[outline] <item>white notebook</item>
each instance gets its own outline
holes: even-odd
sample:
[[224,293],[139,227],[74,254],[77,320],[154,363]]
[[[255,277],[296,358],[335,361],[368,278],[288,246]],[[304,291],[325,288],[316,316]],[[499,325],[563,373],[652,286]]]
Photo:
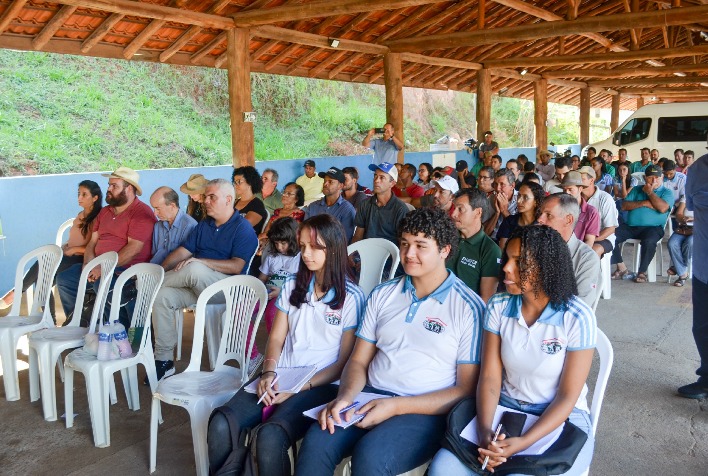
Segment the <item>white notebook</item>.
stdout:
[[[520,455],[536,455],[543,454],[557,439],[560,435],[564,427],[565,422],[557,428],[526,449],[518,453]],[[460,436],[467,440],[479,445],[480,440],[477,431],[477,416],[463,429]],[[498,405],[496,409],[492,424],[492,428],[496,428],[504,412],[524,413],[520,411],[508,408]],[[525,413],[527,418],[522,431],[522,435],[526,433],[532,425],[538,421],[539,417],[531,414]]]
[[[389,396],[372,393],[361,392],[354,400],[356,409],[360,408],[364,405],[372,400],[384,398],[390,398]],[[363,419],[366,414],[355,415],[355,413],[349,422],[345,421],[342,414],[342,422],[339,424],[335,423],[334,425],[345,429],[355,424]],[[324,404],[303,412],[303,415],[311,418],[317,420],[321,410],[325,408],[327,404]]]
[[[278,389],[275,393],[298,393],[306,383],[314,376],[318,369],[316,365],[308,366],[284,368],[276,368],[275,371],[277,374],[277,385]],[[256,379],[244,388],[245,392],[256,394],[258,385],[260,379]]]

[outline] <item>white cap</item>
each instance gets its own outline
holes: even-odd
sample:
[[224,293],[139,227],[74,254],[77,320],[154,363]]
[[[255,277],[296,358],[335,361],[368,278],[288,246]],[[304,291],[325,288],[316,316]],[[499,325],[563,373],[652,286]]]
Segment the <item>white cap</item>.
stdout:
[[442,189],[451,191],[454,195],[459,189],[457,181],[453,177],[449,176],[445,176],[441,178],[433,181],[435,184],[439,185]]

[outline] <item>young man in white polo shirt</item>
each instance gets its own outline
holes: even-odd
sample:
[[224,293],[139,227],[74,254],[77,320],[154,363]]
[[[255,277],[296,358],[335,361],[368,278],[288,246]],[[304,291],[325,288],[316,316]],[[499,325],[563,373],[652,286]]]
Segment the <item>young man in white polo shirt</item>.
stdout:
[[[453,223],[443,210],[435,208],[422,208],[409,213],[402,222],[399,229],[402,264],[406,275],[379,285],[371,294],[352,355],[343,373],[337,399],[328,405],[307,433],[298,456],[296,474],[319,475],[332,474],[336,466],[344,457],[351,455],[353,475],[400,474],[423,464],[435,454],[446,426],[446,413],[463,397],[474,392],[478,376],[481,328],[484,304],[463,282],[445,268],[445,261],[457,245],[458,234]],[[335,429],[334,422],[340,422],[340,411],[353,403],[361,391],[373,392],[394,397],[373,400],[359,408],[356,413],[367,415],[355,426]],[[348,420],[353,417],[354,409],[343,417]]]

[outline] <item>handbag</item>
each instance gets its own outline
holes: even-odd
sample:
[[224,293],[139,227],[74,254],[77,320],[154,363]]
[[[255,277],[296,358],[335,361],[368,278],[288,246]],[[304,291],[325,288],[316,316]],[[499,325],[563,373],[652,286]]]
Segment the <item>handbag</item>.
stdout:
[[675,233],[676,233],[683,236],[692,236],[693,232],[693,226],[684,225],[680,225],[675,229]]
[[[519,474],[545,476],[563,474],[571,468],[588,438],[587,434],[567,419],[562,431],[558,438],[542,455],[518,455],[508,458],[506,462],[495,468],[494,475],[502,476],[510,474]],[[459,402],[447,416],[447,429],[443,437],[442,447],[450,451],[466,466],[481,475],[492,475],[490,471],[481,469],[481,465],[477,459],[479,457],[478,446],[460,436],[462,431],[477,414],[475,397],[469,397]]]

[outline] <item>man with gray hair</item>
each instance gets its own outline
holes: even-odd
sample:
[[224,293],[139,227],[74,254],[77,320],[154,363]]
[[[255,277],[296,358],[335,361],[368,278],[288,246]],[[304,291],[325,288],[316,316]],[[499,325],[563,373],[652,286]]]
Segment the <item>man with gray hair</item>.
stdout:
[[515,188],[515,182],[516,178],[512,172],[506,169],[501,169],[495,173],[493,186],[494,192],[489,197],[491,203],[494,211],[491,218],[485,224],[485,231],[495,240],[500,225],[504,218],[517,213],[517,200],[518,192]]
[[179,195],[169,187],[163,186],[154,191],[150,199],[150,203],[158,220],[153,229],[152,250],[153,255],[150,262],[156,264],[161,264],[167,256],[185,241],[197,224],[196,220],[179,208]]
[[578,295],[588,306],[593,306],[598,291],[597,287],[600,277],[600,259],[593,249],[577,238],[573,232],[576,223],[580,214],[580,207],[576,198],[566,193],[557,193],[549,196],[543,202],[540,215],[538,219],[539,224],[549,226],[559,232],[568,245],[572,261],[578,289]]
[[177,340],[174,318],[175,312],[195,304],[200,293],[208,286],[220,280],[233,275],[246,274],[251,259],[258,245],[258,239],[250,223],[233,209],[235,193],[232,183],[224,179],[216,179],[208,182],[205,192],[205,203],[207,218],[198,223],[188,238],[176,249],[165,258],[162,264],[166,271],[163,283],[157,295],[153,308],[153,321],[155,333],[155,359],[158,381],[164,377],[174,374],[173,355]]
[[277,171],[271,168],[266,168],[261,175],[262,185],[262,191],[254,195],[263,202],[268,213],[272,216],[275,209],[282,208],[282,193],[277,188],[279,176]]

